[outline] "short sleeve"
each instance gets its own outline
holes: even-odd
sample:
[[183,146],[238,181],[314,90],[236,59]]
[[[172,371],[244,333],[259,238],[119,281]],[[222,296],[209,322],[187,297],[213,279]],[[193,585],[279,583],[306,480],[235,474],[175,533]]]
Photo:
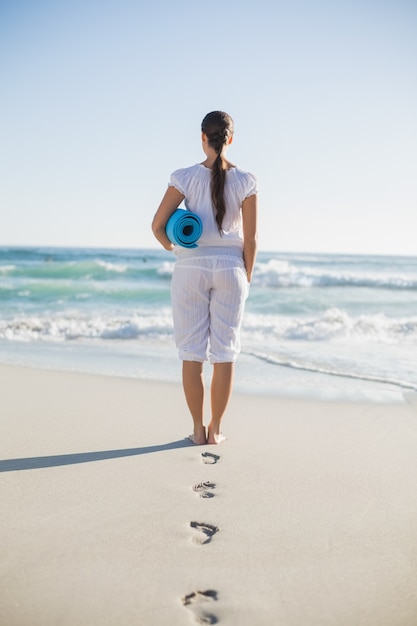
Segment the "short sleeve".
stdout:
[[249,197],[258,193],[258,189],[257,180],[255,176],[253,174],[247,173],[247,178],[245,188],[244,200],[245,199]]
[[181,194],[185,196],[186,195],[184,186],[184,182],[182,174],[183,170],[177,170],[172,173],[170,177],[170,181],[168,185],[170,187],[175,187]]

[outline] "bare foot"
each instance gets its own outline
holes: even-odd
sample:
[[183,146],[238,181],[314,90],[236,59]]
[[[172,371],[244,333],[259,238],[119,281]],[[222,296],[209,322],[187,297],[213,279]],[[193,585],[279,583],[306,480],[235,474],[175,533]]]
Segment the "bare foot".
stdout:
[[189,435],[188,438],[190,441],[196,445],[204,445],[207,443],[207,439],[205,429],[203,428],[200,432],[200,430]]
[[208,444],[215,444],[217,445],[222,443],[226,441],[226,437],[221,433],[216,434],[214,433],[209,433],[207,441]]

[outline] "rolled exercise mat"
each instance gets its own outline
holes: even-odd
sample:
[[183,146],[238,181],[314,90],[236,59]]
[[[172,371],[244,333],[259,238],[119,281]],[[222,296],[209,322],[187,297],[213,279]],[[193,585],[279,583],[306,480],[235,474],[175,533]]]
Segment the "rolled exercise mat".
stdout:
[[203,229],[201,220],[199,216],[185,209],[176,209],[169,219],[166,225],[166,233],[169,240],[173,243],[183,247],[192,248],[198,247],[196,243],[200,237]]

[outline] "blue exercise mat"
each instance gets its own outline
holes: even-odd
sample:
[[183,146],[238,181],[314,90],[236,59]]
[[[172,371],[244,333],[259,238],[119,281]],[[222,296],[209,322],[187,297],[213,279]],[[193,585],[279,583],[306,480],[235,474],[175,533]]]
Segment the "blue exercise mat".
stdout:
[[197,244],[196,243],[200,237],[203,229],[201,220],[199,216],[185,209],[179,208],[181,209],[176,209],[169,219],[166,225],[166,232],[168,239],[173,243],[188,248],[196,248]]

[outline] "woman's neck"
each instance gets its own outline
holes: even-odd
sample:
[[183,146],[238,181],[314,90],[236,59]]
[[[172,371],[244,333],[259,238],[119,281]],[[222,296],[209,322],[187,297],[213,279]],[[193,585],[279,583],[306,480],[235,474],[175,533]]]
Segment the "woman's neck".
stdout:
[[[215,157],[209,156],[207,156],[206,160],[201,163],[204,167],[211,169],[212,169],[214,163],[217,157],[217,155],[213,156]],[[229,170],[235,167],[232,163],[225,159],[223,155],[222,156],[223,169]]]

